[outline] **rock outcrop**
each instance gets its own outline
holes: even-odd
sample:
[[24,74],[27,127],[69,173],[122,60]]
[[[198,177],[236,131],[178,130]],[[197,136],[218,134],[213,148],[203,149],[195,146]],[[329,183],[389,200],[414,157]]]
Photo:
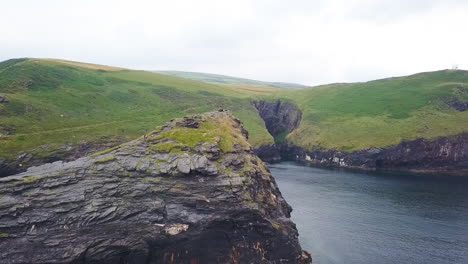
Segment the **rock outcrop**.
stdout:
[[264,121],[266,127],[269,132],[274,138],[277,143],[284,141],[285,137],[291,132],[299,126],[302,116],[302,112],[294,104],[281,101],[280,99],[275,101],[256,101],[252,102],[258,111],[259,114]]
[[241,122],[225,112],[215,112],[173,121],[148,135],[115,148],[67,163],[57,162],[29,169],[24,173],[0,179],[0,263],[310,263],[310,256],[300,248],[296,226],[289,220],[291,208],[283,198],[267,168],[258,157],[253,154]]
[[450,107],[460,112],[463,112],[468,110],[468,102],[462,101],[457,99],[453,99],[447,103],[449,107]]
[[272,162],[283,160],[292,160],[299,161],[321,166],[327,166],[362,169],[410,170],[424,172],[440,172],[464,175],[468,175],[468,133],[447,137],[443,137],[433,140],[419,139],[412,141],[405,141],[393,147],[383,148],[371,148],[347,153],[334,150],[320,151],[309,151],[299,147],[286,144],[267,146],[263,146],[255,151],[258,156],[264,160]]
[[[29,152],[21,152],[13,159],[9,159],[0,158],[0,177],[4,177],[26,171],[28,167],[39,166],[47,163],[51,163],[57,161],[72,161],[106,149],[120,144],[126,141],[124,137],[113,137],[111,138],[103,138],[99,142],[93,143],[84,142],[76,143],[68,143],[58,146],[42,145]],[[47,152],[47,156],[43,154]]]
[[4,96],[0,95],[0,104],[4,104],[9,103],[9,100]]

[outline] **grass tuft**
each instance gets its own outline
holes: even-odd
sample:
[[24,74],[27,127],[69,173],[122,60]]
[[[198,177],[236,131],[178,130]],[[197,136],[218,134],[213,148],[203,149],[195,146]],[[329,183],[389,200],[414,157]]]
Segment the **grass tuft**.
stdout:
[[111,157],[103,158],[105,159],[98,160],[93,163],[97,164],[106,163],[111,161],[116,160],[116,157],[112,156]]

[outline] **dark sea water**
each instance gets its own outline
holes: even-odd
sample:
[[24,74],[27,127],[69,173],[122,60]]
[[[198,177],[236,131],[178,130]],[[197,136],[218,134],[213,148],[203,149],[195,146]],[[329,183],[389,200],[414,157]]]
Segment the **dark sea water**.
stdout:
[[330,170],[301,166],[294,163],[280,163],[269,166],[271,171],[276,180],[283,195],[293,208],[292,217],[298,228],[302,247],[312,253],[315,264],[341,263],[371,264],[388,263],[459,263],[468,264],[468,177],[395,173],[361,173],[342,170]]

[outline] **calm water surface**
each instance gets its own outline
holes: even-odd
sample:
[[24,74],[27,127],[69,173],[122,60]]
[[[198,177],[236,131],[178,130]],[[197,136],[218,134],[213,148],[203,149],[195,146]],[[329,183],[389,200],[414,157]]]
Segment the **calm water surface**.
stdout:
[[283,195],[293,208],[292,217],[298,228],[302,247],[312,253],[315,264],[342,263],[376,264],[381,263],[459,263],[468,264],[468,177],[406,174],[400,173],[359,173],[341,170],[328,170],[301,166],[294,163],[271,164],[270,169],[276,180]]

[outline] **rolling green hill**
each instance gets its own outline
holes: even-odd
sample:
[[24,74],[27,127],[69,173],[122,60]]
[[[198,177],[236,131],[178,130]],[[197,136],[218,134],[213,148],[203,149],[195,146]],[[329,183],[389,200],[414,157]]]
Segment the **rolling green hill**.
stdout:
[[266,129],[263,121],[252,104],[252,100],[283,100],[297,105],[303,113],[300,127],[287,136],[287,141],[307,149],[335,149],[343,151],[352,151],[372,147],[385,147],[397,144],[403,140],[410,140],[418,138],[432,138],[453,135],[468,131],[468,111],[459,111],[452,106],[454,102],[463,103],[468,101],[468,71],[452,70],[423,73],[362,83],[324,85],[300,90],[291,90],[252,85],[229,85],[208,83],[145,71],[137,71],[107,66],[48,59],[14,59],[0,63],[0,98],[7,98],[7,103],[0,101],[0,159],[14,160],[21,152],[34,153],[35,157],[54,155],[54,151],[65,144],[116,142],[122,142],[136,137],[173,118],[223,108],[228,109],[244,122],[250,136],[250,142],[255,146],[274,143],[273,139]]
[[309,87],[307,86],[293,83],[277,82],[267,82],[249,79],[242,78],[223,75],[206,73],[195,72],[173,71],[157,71],[160,73],[177,77],[194,80],[200,81],[208,83],[225,84],[251,85],[256,86],[264,86],[277,88],[292,89],[301,89]]
[[22,151],[35,152],[39,155],[52,155],[54,150],[65,143],[93,142],[112,141],[116,139],[121,142],[138,136],[171,119],[189,114],[201,113],[220,108],[227,108],[244,121],[246,127],[251,133],[250,142],[255,145],[272,142],[272,138],[265,129],[263,122],[250,102],[251,98],[256,97],[257,91],[249,91],[210,84],[144,71],[134,71],[105,66],[55,60],[33,59],[15,59],[0,63],[0,95],[8,99],[9,103],[0,104],[0,157],[13,159]]
[[372,81],[364,83],[338,84],[326,85],[297,91],[281,92],[274,98],[285,98],[297,104],[303,112],[303,118],[299,128],[287,137],[290,142],[308,149],[337,149],[343,151],[351,151],[373,147],[385,147],[395,145],[404,140],[411,140],[419,138],[431,139],[436,137],[453,135],[468,131],[468,111],[458,111],[449,104],[453,102],[468,102],[468,71],[460,71],[445,70],[443,71],[421,73],[409,76]]

